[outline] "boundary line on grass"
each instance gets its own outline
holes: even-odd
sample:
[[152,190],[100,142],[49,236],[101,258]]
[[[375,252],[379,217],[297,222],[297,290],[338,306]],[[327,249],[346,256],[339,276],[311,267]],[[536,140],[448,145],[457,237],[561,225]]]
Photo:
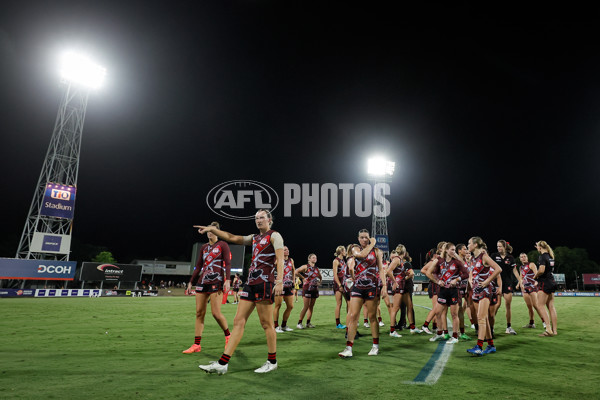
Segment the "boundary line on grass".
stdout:
[[[414,380],[410,381],[403,381],[404,384],[425,385],[434,385],[441,376],[452,351],[454,346],[446,346],[445,342],[440,342],[433,354]],[[429,307],[418,305],[415,306],[431,310]],[[448,323],[453,322],[448,319]]]

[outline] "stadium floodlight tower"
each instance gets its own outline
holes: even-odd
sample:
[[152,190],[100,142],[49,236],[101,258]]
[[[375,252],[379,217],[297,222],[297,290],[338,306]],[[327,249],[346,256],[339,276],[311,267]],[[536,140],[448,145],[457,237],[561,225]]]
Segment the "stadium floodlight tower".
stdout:
[[387,223],[387,216],[389,213],[388,205],[385,201],[378,203],[376,198],[377,192],[376,187],[381,187],[383,183],[389,187],[395,168],[395,163],[387,160],[382,157],[369,158],[367,164],[368,168],[367,171],[370,178],[373,183],[373,190],[374,200],[373,204],[381,207],[380,212],[372,212],[372,226],[371,235],[377,239],[377,246],[383,253],[383,260],[389,260],[389,241]]
[[82,133],[88,98],[91,91],[100,87],[106,74],[105,69],[95,64],[87,57],[76,53],[64,53],[60,72],[62,85],[64,89],[53,132],[17,251],[16,258],[29,259],[69,260],[71,233],[78,173]]

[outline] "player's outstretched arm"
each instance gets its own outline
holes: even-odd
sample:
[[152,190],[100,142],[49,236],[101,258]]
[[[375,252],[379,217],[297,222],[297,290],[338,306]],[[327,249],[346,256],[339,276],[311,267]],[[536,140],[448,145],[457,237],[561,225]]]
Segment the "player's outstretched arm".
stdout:
[[228,232],[218,229],[214,226],[210,226],[194,225],[193,227],[198,229],[199,234],[204,234],[208,232],[211,232],[221,239],[226,241],[230,243],[242,245],[244,244],[244,236],[234,235]]

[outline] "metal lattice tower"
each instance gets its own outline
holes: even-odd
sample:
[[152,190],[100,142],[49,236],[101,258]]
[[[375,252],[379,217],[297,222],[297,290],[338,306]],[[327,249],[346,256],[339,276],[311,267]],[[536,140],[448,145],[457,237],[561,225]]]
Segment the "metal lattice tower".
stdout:
[[[383,216],[377,216],[375,212],[373,212],[372,217],[372,223],[371,234],[374,238],[377,235],[384,235],[388,237],[388,247],[389,245],[389,238],[388,233],[387,218],[386,216],[389,210],[388,211],[385,202],[381,204]],[[392,180],[385,177],[378,177],[373,180],[373,188],[380,183],[390,183]],[[389,260],[389,250],[387,251],[382,251],[383,256],[383,260]]]
[[[389,191],[389,184],[391,181],[395,168],[395,162],[385,160],[381,157],[376,157],[368,160],[367,164],[367,168],[370,179],[373,184],[373,201],[376,197],[376,188],[382,184],[387,186],[387,191]],[[387,202],[380,202],[381,212],[379,216],[373,209],[371,236],[377,238],[378,235],[384,235],[387,239],[387,246],[385,246],[386,250],[380,248],[383,254],[384,261],[389,260],[389,253],[390,243],[388,233],[387,220],[387,216],[389,212]]]
[[69,254],[60,254],[36,252],[31,251],[32,238],[35,232],[70,235],[72,228],[72,219],[68,219],[41,215],[46,185],[50,182],[77,187],[77,183],[82,132],[90,88],[65,81],[63,94],[50,143],[36,188],[17,251],[16,258],[27,259],[48,259],[69,260]]

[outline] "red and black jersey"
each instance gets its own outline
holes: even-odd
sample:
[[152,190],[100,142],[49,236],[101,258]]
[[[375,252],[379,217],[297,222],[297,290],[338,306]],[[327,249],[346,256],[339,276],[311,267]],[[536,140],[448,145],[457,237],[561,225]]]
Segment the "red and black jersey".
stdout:
[[315,266],[317,265],[312,266],[309,264],[307,264],[307,269],[305,273],[306,278],[304,280],[303,287],[306,288],[314,288],[318,287],[319,282],[318,281],[320,272],[318,267]]
[[242,280],[238,279],[234,278],[233,283],[233,289],[239,289],[241,281]]
[[190,281],[191,284],[204,285],[220,283],[224,283],[229,277],[231,264],[231,253],[228,244],[223,241],[218,241],[212,245],[206,242],[200,249],[200,255]]
[[288,260],[284,260],[283,277],[283,286],[287,288],[289,288],[293,287],[293,262],[291,258],[286,259]]
[[450,282],[458,278],[463,279],[468,278],[469,273],[467,268],[464,266],[463,262],[457,259],[452,258],[448,261],[439,257],[434,268],[434,273],[438,274],[438,275],[443,282],[445,287],[451,287]]
[[489,266],[485,265],[483,261],[483,257],[484,253],[482,252],[477,257],[473,256],[471,262],[473,266],[472,274],[473,278],[473,287],[477,287],[480,282],[483,282],[490,277],[491,273],[491,269]]
[[366,257],[362,259],[356,257],[355,276],[355,287],[358,289],[373,289],[377,287],[378,279],[378,269],[377,258],[375,249],[372,249]]
[[349,269],[344,259],[339,257],[337,257],[338,262],[337,275],[338,279],[342,285],[350,276],[350,274]]
[[533,271],[530,267],[529,263],[520,266],[520,275],[522,279],[523,285],[523,289],[526,287],[531,287],[535,286],[534,272]]
[[403,260],[398,256],[393,256],[390,261],[390,263],[396,258],[398,258],[400,262],[398,266],[396,266],[392,272],[396,281],[398,282],[405,281],[406,277],[409,273],[409,271],[413,268],[410,262]]
[[267,282],[274,283],[274,273],[276,256],[274,247],[271,242],[271,235],[276,231],[270,230],[263,234],[256,234],[253,236],[252,251],[252,259],[248,274],[247,285],[254,285]]

